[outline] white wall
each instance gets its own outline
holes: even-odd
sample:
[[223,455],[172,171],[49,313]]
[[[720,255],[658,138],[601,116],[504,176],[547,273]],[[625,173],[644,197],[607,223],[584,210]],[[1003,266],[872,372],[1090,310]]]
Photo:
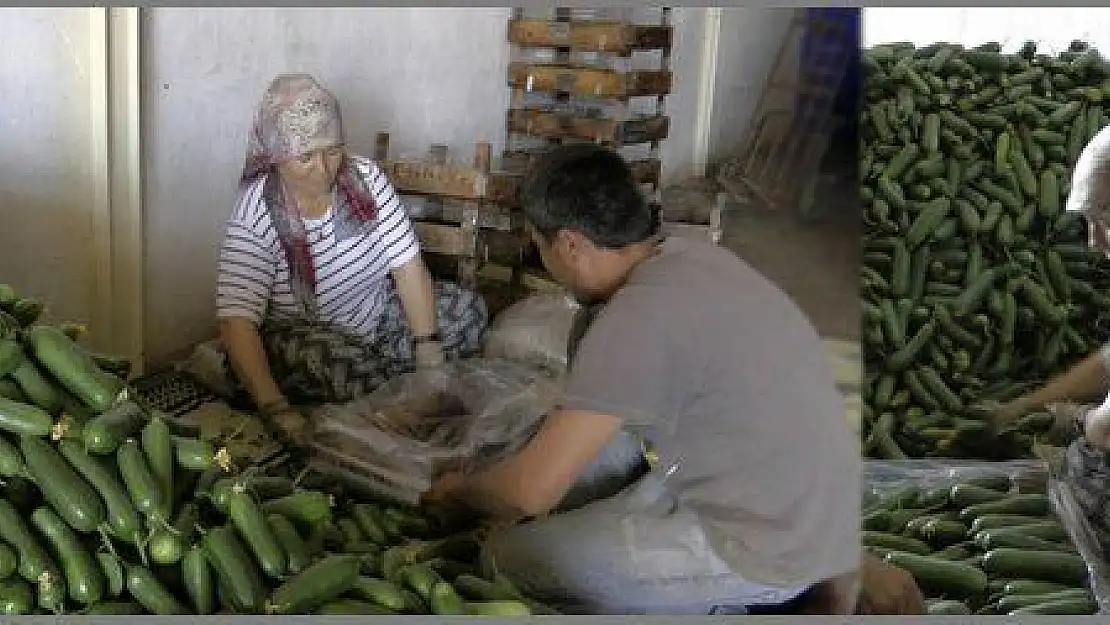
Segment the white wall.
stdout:
[[52,318],[90,322],[94,309],[93,197],[95,188],[93,124],[88,100],[95,69],[90,66],[90,9],[73,8],[1,9],[0,16],[0,133],[0,280],[28,294],[47,299]]
[[794,11],[788,8],[754,8],[733,7],[722,10],[718,57],[712,114],[714,132],[710,147],[710,164],[735,155],[746,137],[749,121],[753,114],[768,74],[774,62]]
[[1110,51],[1110,8],[1078,7],[1024,7],[924,8],[866,8],[863,12],[863,38],[865,46],[900,41],[906,41],[921,45],[939,42],[949,42],[976,45],[990,41],[998,41],[1010,50],[1015,50],[1028,40],[1040,41],[1046,51],[1058,51],[1066,47],[1073,39],[1085,40],[1102,51]]
[[[507,8],[379,9],[174,9],[149,10],[146,26],[145,114],[147,121],[147,358],[157,360],[211,335],[217,246],[232,199],[253,105],[270,78],[281,71],[308,71],[318,76],[342,100],[351,143],[357,149],[370,150],[376,131],[391,131],[391,152],[420,156],[430,143],[446,143],[460,158],[470,158],[474,141],[489,140],[500,154],[508,96],[504,73],[510,50],[505,41]],[[662,145],[665,175],[669,180],[692,173],[693,139],[704,22],[704,9],[675,9],[676,42],[672,58],[676,83],[666,109],[672,117],[671,137]],[[769,53],[762,48],[778,46],[773,29],[765,28],[767,11],[728,8],[729,21],[723,39],[731,42],[740,33],[748,34],[739,48],[725,48],[730,58],[720,66],[725,89],[716,93],[714,110],[721,113],[721,136],[731,137],[754,104],[752,88],[761,86]]]
[[[504,76],[510,49],[505,40],[507,8],[226,9],[155,8],[143,10],[142,78],[144,162],[145,356],[157,362],[212,334],[216,255],[224,221],[231,207],[253,106],[269,80],[280,72],[305,71],[318,75],[341,99],[352,145],[369,151],[376,131],[391,131],[393,154],[422,154],[429,143],[446,143],[460,158],[470,158],[474,141],[489,140],[500,153],[508,95]],[[4,191],[4,228],[0,228],[0,280],[47,298],[58,317],[88,319],[106,291],[92,279],[106,252],[94,250],[92,197],[100,183],[94,164],[105,165],[94,136],[104,128],[87,96],[97,88],[90,73],[93,9],[4,9],[0,9],[0,50],[7,52],[0,71],[0,131],[0,191]],[[724,11],[709,149],[718,154],[731,148],[744,127],[777,46],[783,11],[729,8]],[[674,9],[675,41],[672,59],[675,82],[667,107],[673,125],[662,150],[665,179],[674,180],[692,174],[706,10],[701,8]]]

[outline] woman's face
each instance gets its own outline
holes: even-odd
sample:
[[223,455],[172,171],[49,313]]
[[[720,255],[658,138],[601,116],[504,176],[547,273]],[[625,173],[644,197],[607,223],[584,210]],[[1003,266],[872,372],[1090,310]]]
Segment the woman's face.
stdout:
[[283,180],[294,190],[307,195],[326,193],[331,190],[346,152],[342,146],[336,146],[311,151],[279,164],[278,169]]

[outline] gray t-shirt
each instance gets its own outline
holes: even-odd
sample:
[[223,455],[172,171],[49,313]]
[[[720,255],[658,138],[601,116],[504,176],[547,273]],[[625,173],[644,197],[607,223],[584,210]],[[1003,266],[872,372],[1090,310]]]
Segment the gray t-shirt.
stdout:
[[565,408],[611,414],[624,419],[624,427],[643,436],[655,446],[663,468],[677,462],[678,469],[669,482],[681,504],[697,512],[716,553],[748,580],[775,586],[801,585],[828,579],[857,568],[860,554],[859,530],[861,461],[845,417],[845,408],[821,341],[810,322],[788,296],[727,249],[698,241],[671,237],[662,244],[660,253],[639,264],[623,287],[600,309],[582,338],[566,382]]

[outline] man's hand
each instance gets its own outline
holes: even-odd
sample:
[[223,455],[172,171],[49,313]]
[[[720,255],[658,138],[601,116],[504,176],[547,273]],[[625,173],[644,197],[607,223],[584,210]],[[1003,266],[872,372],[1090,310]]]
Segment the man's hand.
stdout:
[[927,613],[924,596],[912,576],[905,571],[882,561],[872,554],[865,552],[861,561],[860,576],[860,594],[857,612],[862,615],[919,615]]
[[450,499],[452,495],[456,493],[462,485],[465,479],[462,473],[456,472],[449,472],[442,475],[435,480],[427,492],[422,495],[421,502],[430,505],[440,504]]
[[450,472],[442,475],[434,481],[431,487],[421,496],[420,505],[426,515],[433,520],[436,526],[447,531],[459,531],[476,526],[481,520],[481,515],[458,496],[462,489],[466,479],[462,473]]

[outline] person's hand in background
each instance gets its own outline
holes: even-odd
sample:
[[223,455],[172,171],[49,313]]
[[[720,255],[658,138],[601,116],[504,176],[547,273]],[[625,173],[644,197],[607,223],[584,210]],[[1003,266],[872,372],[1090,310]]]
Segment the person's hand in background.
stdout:
[[1029,412],[1028,408],[1018,400],[1008,402],[985,401],[970,407],[970,411],[989,421],[996,430],[1003,430],[1012,428],[1020,418]]
[[1110,228],[1105,219],[1100,216],[1088,213],[1085,216],[1088,223],[1088,246],[1099,251],[1110,259]]

